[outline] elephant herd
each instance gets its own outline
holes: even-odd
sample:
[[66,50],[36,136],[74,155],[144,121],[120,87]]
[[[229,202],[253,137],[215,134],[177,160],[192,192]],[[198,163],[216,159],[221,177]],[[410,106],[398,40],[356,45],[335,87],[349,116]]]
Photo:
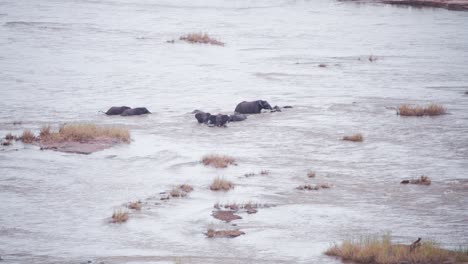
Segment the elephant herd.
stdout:
[[[259,114],[263,109],[268,110],[272,112],[280,112],[281,108],[277,106],[273,107],[266,101],[262,100],[258,100],[249,102],[244,101],[238,104],[234,110],[234,114],[230,115],[222,114],[213,115],[209,113],[198,110],[195,110],[191,113],[195,114],[195,117],[200,124],[205,124],[209,126],[214,126],[221,127],[225,126],[229,122],[238,122],[247,119],[247,114]],[[147,114],[152,114],[144,107],[131,108],[126,106],[122,106],[118,107],[114,106],[109,109],[105,114],[108,115],[114,115],[129,116]],[[282,108],[293,108],[290,106],[285,106]]]

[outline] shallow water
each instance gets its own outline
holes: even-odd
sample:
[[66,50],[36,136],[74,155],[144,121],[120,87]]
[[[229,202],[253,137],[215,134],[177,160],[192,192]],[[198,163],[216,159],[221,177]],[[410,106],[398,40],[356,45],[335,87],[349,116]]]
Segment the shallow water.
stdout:
[[[420,9],[375,5],[362,5],[325,0],[307,1],[155,1],[143,0],[7,1],[0,1],[0,136],[29,129],[37,132],[42,125],[81,122],[127,126],[132,132],[133,142],[89,155],[59,153],[17,143],[0,150],[0,254],[6,263],[78,263],[89,260],[113,263],[340,263],[321,254],[331,243],[362,234],[391,232],[397,242],[408,243],[419,237],[438,240],[446,248],[468,245],[468,94],[468,13],[434,9]],[[242,122],[229,124],[228,128],[211,128],[198,125],[190,112],[195,109],[231,113],[239,101],[261,99],[276,105],[293,105],[293,109],[253,116]],[[203,234],[209,226],[230,227],[210,216],[214,202],[242,202],[246,201],[275,205],[233,222],[246,234],[234,239],[207,239]],[[448,108],[449,114],[432,118],[405,118],[397,116],[392,108],[402,103],[424,103],[438,102]],[[139,199],[147,202],[142,211],[131,215],[127,224],[115,225],[107,223],[113,211],[127,202]],[[227,154],[236,157],[238,166],[218,170],[204,167],[198,162],[203,155],[211,153]],[[140,117],[109,117],[99,113],[114,105],[145,106],[154,114]],[[205,31],[226,43],[225,47],[187,44],[176,40],[184,33]],[[187,198],[159,201],[159,193],[183,183],[192,184],[195,189]],[[225,193],[214,193],[207,188],[215,176],[222,176],[236,183],[235,189]],[[400,180],[427,175],[433,180],[431,186],[402,186]],[[313,192],[297,191],[295,187],[308,183],[330,183],[334,188]],[[356,132],[364,133],[363,143],[343,142],[339,138]],[[270,171],[268,176],[243,177],[247,173],[264,170]],[[305,177],[309,170],[317,171],[314,180]],[[378,57],[376,62],[367,61],[370,54]],[[330,67],[318,68],[319,63],[326,63]],[[174,45],[165,42],[176,38]]]

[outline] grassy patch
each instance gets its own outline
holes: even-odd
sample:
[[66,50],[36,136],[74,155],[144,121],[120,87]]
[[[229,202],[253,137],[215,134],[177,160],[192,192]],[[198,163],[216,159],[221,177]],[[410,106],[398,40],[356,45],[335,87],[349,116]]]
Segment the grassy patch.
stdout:
[[206,33],[189,33],[191,34],[187,34],[180,37],[180,41],[181,40],[191,43],[211,44],[213,45],[224,46],[224,43],[217,40],[211,37]]
[[31,130],[24,130],[20,138],[21,141],[28,144],[33,143],[36,139],[36,137]]
[[192,191],[193,191],[193,187],[187,184],[183,184],[176,187],[175,187],[170,191],[169,196],[172,197],[184,197],[189,193]]
[[367,236],[352,240],[345,240],[339,245],[335,245],[329,248],[325,253],[326,255],[339,257],[344,261],[352,261],[356,263],[390,264],[409,263],[431,264],[450,263],[462,263],[468,260],[468,251],[453,251],[442,249],[435,243],[431,241],[423,242],[416,241],[410,245],[392,244],[390,235],[385,235],[381,237],[373,236]]
[[211,166],[217,168],[225,168],[229,166],[230,165],[234,165],[235,163],[235,159],[229,156],[223,155],[207,155],[202,158],[202,163],[206,166]]
[[218,191],[220,190],[227,191],[233,188],[234,188],[234,184],[231,182],[227,180],[217,177],[213,180],[213,181],[211,185],[210,184],[210,189],[214,191]]
[[101,139],[111,139],[129,143],[130,141],[130,134],[128,129],[119,127],[104,127],[93,124],[68,124],[61,126],[58,132],[51,131],[51,126],[43,126],[40,130],[39,137],[37,137],[29,130],[25,130],[20,138],[25,143],[31,143],[39,139],[41,143],[75,142],[88,142]]
[[128,212],[124,211],[119,209],[120,210],[115,210],[111,218],[111,222],[114,223],[122,223],[127,221],[129,217]]
[[[68,124],[61,127],[58,132],[58,139],[65,141],[88,141],[100,138],[107,138],[116,139],[123,142],[130,142],[130,134],[128,129],[120,127],[106,127],[98,126],[94,124]],[[54,132],[50,134],[55,134]]]
[[446,114],[446,108],[441,105],[437,104],[430,104],[426,106],[412,105],[407,104],[403,104],[399,106],[397,110],[397,114],[403,116],[434,116]]
[[365,139],[363,139],[363,135],[359,133],[357,134],[356,134],[349,136],[344,136],[342,139],[342,140],[356,142],[361,142]]

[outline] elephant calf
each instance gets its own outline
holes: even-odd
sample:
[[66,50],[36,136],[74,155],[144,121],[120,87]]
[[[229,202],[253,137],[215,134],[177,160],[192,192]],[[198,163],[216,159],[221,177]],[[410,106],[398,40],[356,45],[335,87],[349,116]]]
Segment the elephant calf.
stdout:
[[110,108],[109,108],[107,112],[104,113],[107,115],[118,115],[122,114],[125,110],[131,109],[130,107],[126,106],[122,106],[118,107],[114,106]]
[[139,107],[137,108],[133,108],[125,110],[121,115],[122,116],[129,116],[138,115],[147,114],[151,114],[151,112],[146,109],[148,108],[143,107]]
[[261,100],[257,100],[257,101],[248,102],[244,101],[240,103],[236,106],[235,111],[236,113],[245,114],[256,114],[261,113],[262,108],[263,109],[272,110],[272,108],[270,104],[266,101]]

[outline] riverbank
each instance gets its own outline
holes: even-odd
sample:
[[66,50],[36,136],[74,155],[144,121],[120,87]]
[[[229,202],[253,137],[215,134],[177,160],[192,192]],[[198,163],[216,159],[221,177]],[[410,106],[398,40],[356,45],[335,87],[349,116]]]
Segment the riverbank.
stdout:
[[[417,7],[423,7],[444,8],[450,10],[464,11],[468,11],[468,0],[383,0],[375,1],[369,0],[364,2],[379,2],[387,4],[396,5],[403,5]],[[354,1],[356,0],[351,0]],[[364,1],[359,1],[362,2]]]

